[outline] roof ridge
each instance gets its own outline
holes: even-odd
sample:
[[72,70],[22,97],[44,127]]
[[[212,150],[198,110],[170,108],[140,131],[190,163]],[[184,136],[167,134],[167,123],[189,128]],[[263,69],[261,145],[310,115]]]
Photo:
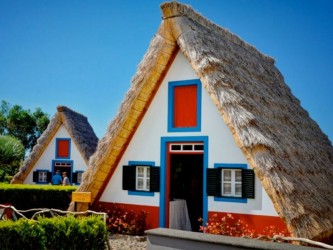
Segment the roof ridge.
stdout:
[[185,16],[197,22],[201,25],[209,29],[214,32],[218,33],[222,35],[230,41],[244,48],[245,48],[253,53],[257,56],[272,64],[276,63],[275,62],[274,58],[271,57],[262,53],[256,48],[252,45],[246,42],[238,36],[229,30],[218,25],[205,17],[201,14],[195,10],[189,5],[180,3],[180,2],[173,1],[171,2],[163,2],[160,6],[162,13],[162,20],[183,16]]

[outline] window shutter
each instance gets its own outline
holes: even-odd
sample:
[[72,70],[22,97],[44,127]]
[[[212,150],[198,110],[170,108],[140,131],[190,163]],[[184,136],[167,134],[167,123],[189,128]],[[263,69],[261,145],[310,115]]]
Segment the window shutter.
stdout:
[[122,186],[123,190],[128,190],[135,191],[135,186],[136,170],[136,166],[132,166],[124,165],[123,167],[123,171]]
[[160,167],[150,167],[150,191],[153,192],[159,192],[160,190]]
[[52,178],[52,172],[47,172],[47,182],[51,182]]
[[254,171],[251,169],[243,169],[242,172],[242,198],[250,198],[254,199],[255,197],[255,180]]
[[208,196],[220,196],[221,194],[221,178],[219,175],[219,169],[213,168],[215,169],[209,168],[207,170],[207,189],[206,191]]
[[35,171],[33,173],[33,182],[38,182],[39,172]]
[[75,171],[72,175],[72,181],[73,183],[77,183],[77,179],[78,173],[76,172]]

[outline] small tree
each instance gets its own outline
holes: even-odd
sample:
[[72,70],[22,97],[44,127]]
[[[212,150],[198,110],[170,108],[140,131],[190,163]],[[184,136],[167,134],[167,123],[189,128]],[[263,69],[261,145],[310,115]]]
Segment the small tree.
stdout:
[[24,157],[25,151],[24,147],[21,142],[17,139],[11,136],[0,136],[0,182],[9,182],[12,177],[18,170],[21,164]]
[[35,112],[31,113],[30,109],[24,110],[20,105],[16,105],[12,106],[6,101],[2,101],[0,108],[0,135],[10,135],[15,137],[19,139],[22,143],[26,151],[27,150],[31,150],[36,143],[38,138],[43,132],[46,129],[49,122],[49,118],[47,114],[43,112],[40,108],[36,108]]

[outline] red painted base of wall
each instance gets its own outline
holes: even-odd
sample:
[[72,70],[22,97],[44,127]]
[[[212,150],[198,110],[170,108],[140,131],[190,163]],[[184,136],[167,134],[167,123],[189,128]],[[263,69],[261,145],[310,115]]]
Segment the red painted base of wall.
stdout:
[[258,233],[263,234],[263,230],[269,227],[269,226],[273,226],[280,232],[284,231],[288,232],[287,228],[285,224],[280,217],[272,216],[255,215],[247,214],[226,213],[220,212],[208,212],[208,218],[210,218],[216,214],[218,218],[221,218],[227,215],[227,214],[231,214],[234,218],[236,220],[241,220],[246,224],[248,224],[249,228],[249,229],[254,230]]
[[128,210],[138,211],[142,211],[143,210],[149,213],[146,220],[146,229],[151,229],[160,227],[159,226],[159,207],[151,206],[134,205],[130,204],[115,203],[99,202],[92,208],[98,210],[100,206],[106,209],[111,207],[113,203],[124,208]]
[[[248,214],[242,214],[230,213],[236,220],[241,219],[246,225],[247,223],[250,229],[254,230],[258,233],[262,234],[264,229],[270,226],[274,226],[279,232],[286,230],[287,232],[287,228],[285,224],[279,217],[271,216],[252,215]],[[99,202],[92,208],[95,210],[99,210],[100,206],[106,209],[110,208],[113,204],[120,206],[128,210],[139,211],[143,210],[149,213],[146,220],[146,230],[160,227],[159,226],[159,207],[151,206],[147,206],[127,204],[117,203]],[[219,219],[227,215],[229,213],[216,212],[208,212],[208,218],[213,217],[216,213]]]

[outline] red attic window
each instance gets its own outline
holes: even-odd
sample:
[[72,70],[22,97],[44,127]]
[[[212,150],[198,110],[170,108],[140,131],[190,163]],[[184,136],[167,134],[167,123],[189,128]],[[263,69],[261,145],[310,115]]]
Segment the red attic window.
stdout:
[[197,127],[197,85],[187,85],[183,86],[174,86],[174,116],[173,125],[175,128],[188,127]]
[[58,158],[70,158],[70,139],[57,139],[57,143],[56,156]]

